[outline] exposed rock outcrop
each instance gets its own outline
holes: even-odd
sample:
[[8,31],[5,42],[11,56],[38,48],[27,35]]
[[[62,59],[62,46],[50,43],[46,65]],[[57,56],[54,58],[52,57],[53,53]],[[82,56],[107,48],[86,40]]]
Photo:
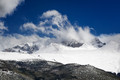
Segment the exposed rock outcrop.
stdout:
[[0,80],[120,80],[120,77],[114,74],[110,73],[104,71],[94,67],[90,65],[85,65],[71,64],[67,64],[65,65],[57,62],[53,62],[42,60],[36,60],[32,61],[24,61],[20,62],[12,61],[0,61]]

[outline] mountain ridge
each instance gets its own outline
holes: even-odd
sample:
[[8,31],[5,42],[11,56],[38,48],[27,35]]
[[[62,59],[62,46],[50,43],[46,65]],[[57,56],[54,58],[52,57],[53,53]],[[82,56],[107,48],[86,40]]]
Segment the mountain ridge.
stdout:
[[[0,60],[0,70],[5,72],[12,72],[9,74],[4,74],[6,73],[3,74],[4,78],[1,76],[0,79],[3,80],[7,79],[8,80],[12,80],[10,79],[15,80],[119,80],[120,78],[120,77],[114,74],[107,72],[104,71],[94,67],[90,65],[86,65],[72,64],[64,64],[56,62],[47,61],[43,60],[24,61],[20,62],[22,61],[4,61]],[[16,76],[16,77],[13,76],[17,75]],[[5,76],[6,75],[8,76]]]
[[[39,50],[40,48],[37,44],[36,45],[34,41],[33,43],[29,44],[30,43],[26,43],[21,45],[17,45],[11,48],[8,48],[1,51],[5,52],[13,52],[26,53],[31,54]],[[78,48],[84,45],[86,43],[82,43],[75,40],[70,40],[72,41],[63,41],[59,43],[55,43],[57,44],[60,44],[64,46],[74,48]],[[96,38],[92,40],[91,44],[93,47],[100,48],[104,46],[105,45],[107,44],[102,42],[97,38]],[[40,43],[40,42],[39,41],[39,43]],[[48,46],[49,46],[49,45],[48,44]]]

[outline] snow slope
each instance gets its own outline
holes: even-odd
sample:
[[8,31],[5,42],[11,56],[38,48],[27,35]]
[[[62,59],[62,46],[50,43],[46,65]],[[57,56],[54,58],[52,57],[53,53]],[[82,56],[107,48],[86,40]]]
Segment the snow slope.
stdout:
[[103,69],[103,70],[117,73],[120,72],[120,54],[117,52],[106,51],[101,48],[96,48],[89,45],[90,46],[86,45],[81,46],[83,47],[76,48],[68,47],[58,44],[51,44],[51,45],[43,49],[41,49],[33,54],[20,53],[12,52],[0,52],[0,59],[5,60],[14,60],[19,61],[26,60],[30,59],[28,60],[37,59],[43,59],[51,61],[60,62],[65,64],[70,63],[74,63],[83,64],[81,65],[89,64],[101,69]]

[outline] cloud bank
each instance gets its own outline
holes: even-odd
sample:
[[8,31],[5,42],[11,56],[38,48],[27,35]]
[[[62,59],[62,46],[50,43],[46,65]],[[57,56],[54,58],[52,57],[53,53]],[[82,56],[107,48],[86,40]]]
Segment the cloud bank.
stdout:
[[14,46],[26,43],[30,43],[35,41],[39,41],[41,38],[37,35],[25,36],[18,34],[15,34],[13,35],[2,36],[1,34],[0,39],[0,50],[2,50],[8,48],[14,47]]
[[0,17],[6,17],[6,15],[8,15],[12,14],[18,5],[23,1],[25,0],[0,0]]
[[[6,36],[0,36],[0,39],[1,49],[5,49],[6,48],[14,46],[12,45],[22,44],[28,42],[39,42],[40,44],[40,46],[47,46],[51,44],[52,43],[59,43],[59,44],[64,41],[71,42],[71,41],[75,41],[86,44],[87,45],[91,45],[92,47],[92,41],[96,38],[101,39],[99,40],[106,43],[106,45],[105,46],[101,48],[101,50],[114,51],[119,52],[120,48],[120,34],[113,34],[109,35],[101,34],[100,36],[96,36],[91,33],[91,28],[87,27],[89,26],[83,27],[79,27],[81,26],[75,25],[75,26],[71,24],[66,15],[62,15],[62,14],[55,10],[50,10],[43,13],[40,18],[39,24],[35,24],[31,22],[25,23],[22,26],[21,24],[20,30],[26,32],[31,31],[31,35],[27,36],[26,34],[26,36],[22,34],[15,34],[11,35],[9,34]],[[1,29],[7,30],[7,28],[3,28],[3,26]],[[10,41],[9,45],[6,46],[6,43],[7,45],[9,41]],[[41,38],[40,35],[43,35]],[[3,25],[3,24],[4,23],[0,24]]]
[[55,10],[50,10],[48,11],[43,13],[41,17],[40,18],[44,21],[40,21],[38,25],[36,25],[33,23],[26,23],[22,25],[20,29],[25,31],[30,30],[36,32],[41,32],[43,34],[48,35],[52,35],[53,38],[54,36],[57,40],[58,41],[68,41],[73,40],[83,43],[87,43],[91,42],[92,39],[94,39],[94,34],[93,36],[90,32],[90,28],[88,27],[83,28],[78,26],[76,26],[76,27],[71,24],[68,19],[66,15],[62,15],[62,14]]

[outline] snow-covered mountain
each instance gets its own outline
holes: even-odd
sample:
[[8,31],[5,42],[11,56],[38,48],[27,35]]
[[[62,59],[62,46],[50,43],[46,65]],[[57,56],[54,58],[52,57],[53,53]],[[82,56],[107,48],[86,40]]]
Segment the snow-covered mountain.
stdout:
[[22,45],[17,45],[11,48],[5,49],[4,48],[3,52],[14,52],[25,53],[29,53],[30,54],[34,52],[39,50],[39,47],[38,46],[34,44],[31,45],[27,43]]
[[104,46],[105,45],[107,44],[102,42],[97,38],[96,38],[91,42],[93,46],[100,48]]
[[82,65],[86,65],[89,64],[98,68],[102,69],[106,71],[117,73],[119,73],[120,71],[120,56],[119,52],[117,52],[110,50],[110,51],[106,49],[107,50],[103,49],[107,46],[107,43],[103,43],[103,42],[96,38],[89,43],[90,44],[84,43],[83,43],[76,41],[72,40],[74,41],[65,42],[67,41],[61,42],[51,43],[43,46],[40,41],[39,41],[32,43],[28,43],[20,45],[15,46],[11,48],[5,49],[4,48],[3,52],[0,52],[0,59],[5,60],[13,60],[20,61],[24,60],[39,59],[51,61],[65,63],[63,64],[73,63],[77,63]]
[[62,41],[62,44],[66,46],[75,48],[76,47],[80,47],[84,44],[74,40],[71,41]]
[[[7,49],[2,50],[3,52],[19,52],[19,53],[28,53],[30,54],[33,53],[37,51],[40,50],[41,47],[40,47],[40,45],[38,45],[38,41],[37,44],[34,42],[34,43],[25,43],[25,44],[17,45],[11,48],[7,48]],[[66,41],[65,40],[59,43],[53,43],[53,44],[58,44],[56,47],[58,47],[59,45],[62,45],[67,47],[71,47],[71,48],[78,48],[83,46],[83,44],[85,44],[85,43],[82,43],[75,40],[71,40],[71,41]],[[107,44],[102,42],[98,38],[96,38],[92,40],[91,44],[94,47],[100,48]],[[49,45],[48,46],[50,47]],[[40,43],[40,42],[39,43]],[[54,46],[55,47],[55,46]],[[45,47],[44,48],[45,48]],[[47,48],[48,48],[48,47]]]

